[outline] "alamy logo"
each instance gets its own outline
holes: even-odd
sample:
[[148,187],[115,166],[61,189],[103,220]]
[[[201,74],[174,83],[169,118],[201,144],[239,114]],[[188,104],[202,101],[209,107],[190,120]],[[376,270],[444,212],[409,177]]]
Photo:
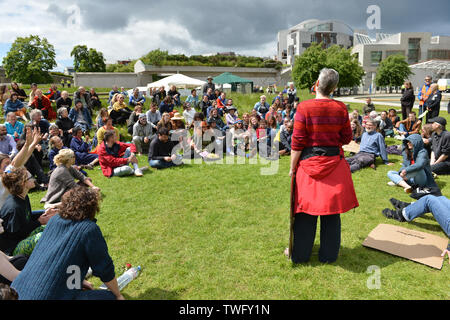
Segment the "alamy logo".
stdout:
[[370,5],[367,9],[367,14],[371,15],[367,18],[367,28],[370,30],[380,30],[381,28],[381,10],[379,6],[377,5]]
[[368,289],[372,290],[376,289],[377,290],[381,289],[381,270],[379,266],[373,265],[368,267],[367,272],[368,274],[372,274],[368,277],[366,284]]
[[68,289],[71,290],[80,290],[82,281],[81,280],[81,271],[79,267],[80,266],[72,265],[67,268],[67,269],[66,273],[70,275],[67,280],[66,283]]
[[67,20],[67,27],[70,29],[80,29],[81,27],[81,13],[80,8],[76,5],[72,5],[68,7],[66,12],[70,15],[69,16]]

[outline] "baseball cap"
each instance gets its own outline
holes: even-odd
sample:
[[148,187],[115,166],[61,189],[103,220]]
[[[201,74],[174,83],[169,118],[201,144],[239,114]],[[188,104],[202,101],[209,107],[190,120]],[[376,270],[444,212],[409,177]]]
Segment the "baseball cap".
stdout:
[[435,123],[435,122],[440,124],[441,125],[445,127],[447,123],[446,119],[442,117],[434,117],[436,118],[429,119],[428,123]]

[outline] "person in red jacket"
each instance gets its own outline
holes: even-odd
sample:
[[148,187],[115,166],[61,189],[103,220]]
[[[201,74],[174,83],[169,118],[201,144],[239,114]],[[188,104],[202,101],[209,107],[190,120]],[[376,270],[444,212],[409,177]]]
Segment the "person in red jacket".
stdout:
[[57,118],[57,114],[56,113],[53,109],[50,101],[44,94],[43,96],[42,90],[38,89],[37,89],[35,93],[35,95],[34,99],[31,104],[31,108],[41,110],[44,118],[49,121],[55,120]]
[[[116,135],[114,131],[107,131],[104,136],[104,141],[100,143],[97,152],[99,156],[99,161],[103,175],[109,178],[114,177],[128,176],[133,174],[136,176],[143,176],[143,171],[148,168],[138,168],[138,161],[135,155],[136,151],[136,148],[134,144],[123,143],[117,140]],[[133,169],[128,165],[132,163]]]
[[290,175],[292,179],[291,190],[291,234],[290,245],[285,254],[289,255],[294,263],[303,263],[309,261],[314,243],[318,218],[320,215],[320,240],[319,261],[323,263],[331,263],[337,260],[341,241],[341,225],[340,214],[348,211],[359,206],[356,196],[349,166],[345,159],[342,146],[348,144],[352,139],[352,131],[346,106],[341,102],[329,98],[339,83],[339,74],[335,70],[325,68],[320,72],[315,99],[302,102],[295,115],[292,142]]

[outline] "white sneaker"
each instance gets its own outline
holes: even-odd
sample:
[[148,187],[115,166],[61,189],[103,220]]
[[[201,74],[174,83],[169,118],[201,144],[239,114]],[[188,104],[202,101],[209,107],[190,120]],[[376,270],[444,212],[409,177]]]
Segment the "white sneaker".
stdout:
[[143,176],[143,173],[141,169],[136,169],[134,173],[136,175],[134,176],[141,177]]
[[147,166],[145,166],[138,169],[141,170],[143,172],[149,170],[149,167]]
[[394,182],[390,181],[387,183],[389,186],[396,186],[396,184]]

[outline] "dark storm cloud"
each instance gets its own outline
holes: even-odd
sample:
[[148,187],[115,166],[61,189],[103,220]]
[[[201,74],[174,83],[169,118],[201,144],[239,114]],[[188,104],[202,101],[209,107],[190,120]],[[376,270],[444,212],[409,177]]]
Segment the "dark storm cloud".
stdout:
[[[86,0],[77,0],[86,28],[98,31],[116,31],[132,23],[139,29],[139,22],[145,20],[173,22],[185,28],[195,40],[221,48],[235,50],[256,49],[265,44],[276,41],[277,32],[295,25],[304,20],[313,18],[341,20],[356,29],[365,29],[368,16],[366,10],[369,5],[378,5],[381,9],[381,32],[390,33],[413,31],[422,31],[431,32],[436,35],[450,35],[450,0],[409,0],[405,1],[391,0],[289,0],[278,1],[270,0],[247,1],[229,0],[230,1],[216,0],[203,1],[197,0],[184,1],[179,0],[153,1],[140,0],[116,1],[98,0],[94,2]],[[181,40],[167,38],[165,42],[170,44]]]

